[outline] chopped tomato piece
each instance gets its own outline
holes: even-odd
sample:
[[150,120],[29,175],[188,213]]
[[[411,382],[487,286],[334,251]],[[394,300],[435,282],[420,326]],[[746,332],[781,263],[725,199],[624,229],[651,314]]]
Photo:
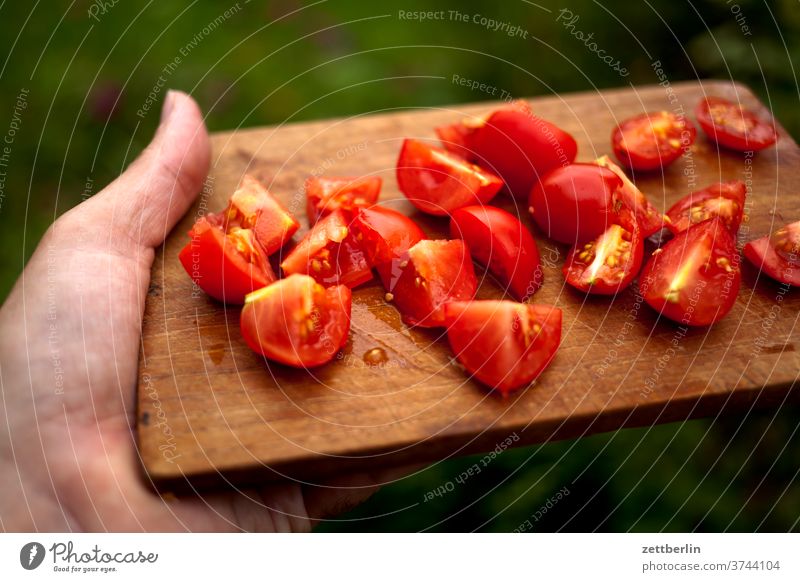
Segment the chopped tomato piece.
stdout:
[[794,286],[800,286],[800,220],[784,226],[776,230],[771,236],[767,236],[748,242],[743,249],[744,256],[757,268],[778,282]]
[[559,166],[565,166],[573,162],[577,153],[577,144],[572,136],[558,127],[528,112],[507,109],[494,112],[482,127],[475,132],[472,146],[479,162],[494,171],[502,178],[511,194],[519,198],[528,197],[535,183],[551,170]]
[[346,343],[350,326],[351,294],[349,287],[341,285],[325,288],[306,275],[291,275],[285,279],[247,295],[240,319],[241,330],[245,341],[252,350],[276,362],[300,368],[314,367],[329,362]]
[[382,186],[382,181],[381,177],[311,177],[306,180],[305,187],[307,202],[307,216],[310,224],[315,223],[319,218],[339,209],[351,214],[358,208],[369,207],[377,202]]
[[408,139],[404,141],[397,165],[397,179],[400,190],[420,211],[435,215],[446,215],[456,209],[467,205],[488,203],[502,187],[502,182],[497,176],[467,161],[459,156],[421,141]]
[[698,122],[710,140],[722,146],[739,151],[757,151],[768,147],[777,141],[777,133],[773,123],[763,121],[753,113],[740,105],[719,97],[708,97],[700,102],[695,111]]
[[576,245],[570,252],[565,261],[563,272],[568,283],[579,290],[589,293],[606,295],[615,294],[629,285],[639,272],[642,263],[643,251],[643,243],[636,230],[630,231],[619,225],[613,224],[598,239],[589,243]]
[[667,166],[679,158],[683,152],[695,142],[696,130],[693,124],[683,116],[664,111],[652,113],[645,113],[623,121],[612,133],[612,146],[616,156],[622,164],[633,170],[646,171],[658,169]]
[[541,286],[543,277],[538,249],[535,241],[529,230],[513,215],[501,209],[490,206],[469,206],[454,211],[451,218],[450,229],[451,239],[461,238],[465,241],[473,258],[486,267],[498,278],[512,296],[521,301],[533,295]]
[[455,356],[474,378],[506,395],[517,389],[530,384],[552,361],[560,344],[562,325],[562,312],[558,308],[542,305],[524,304],[511,301],[485,301],[449,302],[445,307],[448,339]]
[[648,237],[662,229],[665,225],[664,215],[657,211],[645,196],[626,175],[624,171],[606,156],[602,156],[595,161],[597,165],[610,169],[622,180],[622,186],[618,192],[618,202],[630,209],[633,213],[643,238]]
[[[435,131],[445,149],[461,156],[471,162],[477,163],[478,159],[473,150],[473,140],[475,132],[484,125],[491,114],[481,117],[468,116],[453,124],[435,127]],[[499,110],[517,110],[528,115],[532,114],[529,104],[523,100],[516,100]]]
[[692,326],[703,326],[712,324],[726,315],[735,303],[741,280],[738,255],[733,237],[721,218],[717,217],[691,227],[677,235],[662,248],[654,253],[642,271],[639,281],[640,289],[646,302],[663,315],[681,324]]
[[229,205],[225,212],[226,229],[230,230],[236,227],[252,230],[256,239],[269,256],[282,247],[293,235],[299,227],[299,223],[268,191],[259,181],[249,175],[245,175],[238,188],[231,197]]
[[306,235],[281,263],[281,268],[285,274],[308,274],[320,283],[326,286],[342,284],[352,288],[372,279],[371,270],[365,254],[351,229],[342,210],[336,210],[318,221]]
[[715,184],[690,194],[675,203],[667,212],[667,226],[675,235],[693,225],[718,216],[724,221],[727,228],[735,235],[742,221],[747,187],[744,183],[737,181]]
[[473,299],[477,289],[477,282],[468,251],[462,240],[421,240],[408,251],[408,261],[400,264],[402,271],[392,291],[388,294],[390,299],[398,308],[406,324],[424,327],[444,326],[444,304],[450,301],[461,301]]

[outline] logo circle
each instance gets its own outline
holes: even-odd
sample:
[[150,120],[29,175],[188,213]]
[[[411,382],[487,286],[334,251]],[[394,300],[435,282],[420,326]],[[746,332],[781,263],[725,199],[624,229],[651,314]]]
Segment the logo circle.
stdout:
[[25,570],[33,570],[40,566],[44,559],[46,552],[44,546],[37,542],[29,542],[23,546],[20,552],[20,563]]

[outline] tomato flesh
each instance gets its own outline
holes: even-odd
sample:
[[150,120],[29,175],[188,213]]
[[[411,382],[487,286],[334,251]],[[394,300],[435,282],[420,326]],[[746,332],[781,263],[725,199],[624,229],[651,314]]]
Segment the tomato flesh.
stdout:
[[451,302],[445,306],[448,340],[457,359],[474,378],[506,395],[515,390],[530,384],[547,367],[554,357],[560,344],[562,325],[562,312],[558,308],[542,305],[524,304],[511,301],[485,301]]
[[770,146],[777,141],[777,133],[773,124],[763,121],[749,110],[726,99],[715,97],[710,97],[701,101],[696,108],[695,113],[699,124],[710,140],[724,147],[739,151],[758,151]]
[[525,300],[536,292],[541,285],[543,277],[538,249],[535,241],[529,230],[513,215],[501,209],[490,206],[469,206],[454,211],[451,218],[450,227],[451,239],[461,238],[465,241],[474,260],[485,266],[496,276],[512,296],[521,301]]
[[314,367],[329,362],[346,343],[350,326],[351,290],[343,285],[325,288],[306,275],[291,275],[285,279],[248,295],[241,313],[240,324],[244,340],[253,351],[279,363],[300,368]]
[[683,116],[664,111],[652,113],[645,113],[623,121],[612,133],[612,145],[615,155],[622,164],[633,170],[648,171],[666,167],[680,157],[685,149],[689,148],[694,143],[696,136],[696,130],[693,124]]
[[352,288],[372,279],[371,270],[365,254],[347,221],[345,214],[339,208],[318,221],[306,235],[281,263],[281,268],[285,274],[308,274],[318,282],[326,286],[342,284]]
[[800,286],[800,220],[777,229],[771,236],[767,236],[748,242],[743,249],[744,256],[757,268],[776,281],[793,286]]
[[615,194],[622,186],[622,180],[612,171],[594,164],[576,163],[554,169],[548,173],[533,188],[530,195],[529,208],[536,223],[548,237],[563,243],[570,244],[592,240],[602,234],[614,220],[614,207],[613,202]]
[[359,208],[371,206],[377,202],[382,186],[382,181],[381,177],[311,177],[306,180],[305,187],[307,202],[307,218],[312,225],[320,218],[338,209],[351,213]]
[[656,210],[645,195],[631,181],[622,169],[618,166],[607,156],[603,156],[594,161],[597,165],[607,168],[616,174],[622,182],[622,186],[618,191],[618,203],[627,207],[634,215],[642,236],[646,238],[659,231],[665,226],[664,215]]
[[627,230],[621,225],[613,224],[598,239],[589,243],[576,245],[570,252],[565,261],[563,272],[568,283],[578,289],[588,293],[606,295],[615,294],[629,285],[638,273],[642,263],[643,251],[643,244],[638,232]]
[[477,289],[477,281],[467,248],[462,240],[422,240],[408,250],[408,261],[400,263],[401,272],[392,291],[390,291],[391,301],[397,306],[405,323],[422,327],[434,327],[444,325],[444,305],[450,301],[464,301],[473,299]]
[[403,144],[397,164],[396,170],[398,186],[405,196],[421,211],[435,215],[446,215],[456,209],[467,205],[488,203],[499,191],[503,183],[497,176],[457,155],[418,140],[406,139]]
[[640,288],[645,301],[656,310],[673,321],[692,326],[704,326],[712,324],[726,315],[734,305],[741,281],[739,258],[732,235],[721,218],[717,217],[689,228],[676,236],[650,258],[640,276]]
[[385,288],[390,292],[394,289],[397,280],[402,272],[401,263],[408,260],[408,250],[418,242],[427,238],[425,234],[413,220],[399,212],[385,207],[374,206],[370,208],[363,208],[358,211],[352,225],[360,244],[366,255],[368,263],[376,270]]
[[251,176],[245,175],[237,189],[231,197],[229,205],[225,212],[226,229],[237,227],[252,230],[256,239],[268,256],[277,251],[290,239],[300,226],[298,221],[276,200],[260,182]]
[[577,152],[577,144],[572,136],[555,125],[527,112],[506,109],[494,112],[483,125],[476,131],[472,140],[472,146],[479,163],[493,170],[503,179],[509,192],[516,197],[527,197],[538,180],[551,170],[559,166],[565,166],[574,162]]
[[746,194],[746,185],[739,181],[734,181],[715,184],[687,195],[672,206],[667,213],[667,226],[675,235],[694,225],[717,216],[721,218],[732,234],[736,234],[742,221]]

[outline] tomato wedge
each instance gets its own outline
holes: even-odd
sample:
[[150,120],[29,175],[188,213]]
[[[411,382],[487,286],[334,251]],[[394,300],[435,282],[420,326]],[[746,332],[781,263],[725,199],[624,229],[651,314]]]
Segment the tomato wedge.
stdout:
[[230,231],[234,228],[250,229],[266,253],[270,255],[279,249],[290,239],[300,226],[294,216],[279,203],[258,180],[249,175],[245,175],[237,189],[231,197],[229,205],[225,212],[226,230]]
[[536,223],[548,237],[563,243],[572,244],[593,240],[604,232],[614,220],[614,196],[622,187],[622,180],[612,171],[596,164],[576,163],[563,167],[559,167],[549,172],[533,188],[530,195],[529,208]]
[[612,146],[616,156],[622,164],[631,169],[641,171],[648,171],[666,167],[677,159],[695,142],[696,130],[693,124],[683,116],[664,111],[642,114],[623,121],[612,133]]
[[597,165],[607,168],[615,173],[622,180],[622,186],[618,192],[618,202],[631,210],[635,216],[642,238],[646,238],[659,231],[666,225],[664,215],[657,211],[642,192],[633,184],[622,169],[618,166],[607,156],[603,156],[594,161]]
[[408,250],[419,241],[427,238],[418,225],[408,217],[399,212],[385,207],[373,206],[374,207],[360,209],[355,216],[352,226],[370,265],[377,271],[386,290],[391,292],[402,271],[400,264],[408,259]]
[[335,210],[315,224],[306,235],[281,263],[281,268],[285,274],[308,274],[318,282],[326,286],[342,284],[352,288],[372,279],[371,269],[366,257],[355,235],[350,229],[343,210]]
[[387,295],[400,311],[404,322],[422,327],[434,327],[444,325],[444,304],[450,301],[462,301],[474,299],[477,288],[477,281],[467,248],[462,240],[422,240],[408,250],[408,261],[400,264],[402,271],[393,289]]
[[700,102],[695,111],[698,122],[710,140],[724,147],[739,151],[758,151],[770,146],[776,142],[778,137],[774,124],[763,121],[749,110],[726,99],[718,97],[708,97]]
[[536,292],[541,285],[543,276],[538,249],[535,241],[529,230],[513,215],[501,209],[490,206],[469,206],[454,211],[451,218],[450,227],[451,239],[462,238],[466,243],[473,259],[485,266],[497,277],[512,296],[521,301],[525,300]]
[[488,203],[499,191],[503,183],[497,176],[467,161],[459,156],[421,141],[407,138],[403,144],[397,164],[397,179],[400,190],[420,211],[435,215],[446,215],[456,209],[467,205]]
[[744,256],[756,267],[772,278],[779,282],[794,286],[800,286],[800,220],[786,225],[776,230],[771,236],[767,236],[748,242],[743,249]]
[[648,304],[663,315],[682,324],[692,326],[704,326],[712,324],[726,315],[734,305],[741,281],[739,258],[732,235],[720,218],[716,217],[691,227],[680,233],[652,256],[640,275],[640,288],[643,297]]
[[276,362],[300,368],[314,367],[329,362],[346,343],[350,326],[351,292],[348,287],[341,285],[325,288],[306,275],[291,275],[285,279],[252,293],[247,296],[240,318],[241,331],[245,341],[252,350]]
[[452,350],[458,360],[474,378],[506,395],[515,390],[531,383],[547,367],[554,357],[560,344],[562,325],[562,312],[558,308],[542,305],[524,304],[511,301],[484,301],[452,302],[445,306],[448,339]]
[[517,110],[498,110],[490,115],[485,124],[476,131],[472,140],[472,146],[479,162],[494,171],[502,178],[511,194],[517,197],[528,197],[535,183],[553,168],[570,164],[574,161],[577,153],[577,144],[572,136],[555,125],[532,114]]
[[276,277],[267,259],[267,255],[256,240],[252,230],[234,227],[226,233],[224,226],[224,218],[210,214],[197,220],[189,234],[192,240],[180,251],[179,258],[184,268],[196,285],[213,298],[229,304],[242,304],[248,293],[275,282]]
[[643,253],[643,242],[636,229],[629,230],[618,224],[613,224],[593,242],[576,245],[567,256],[563,269],[563,274],[570,285],[584,292],[603,295],[612,295],[629,286],[638,273],[642,263]]
[[721,218],[733,235],[737,233],[743,218],[743,213],[747,188],[743,182],[736,181],[715,184],[698,191],[693,192],[676,202],[667,212],[667,227],[675,234],[682,232],[691,226],[717,216]]
[[307,202],[307,216],[310,224],[314,224],[318,219],[338,209],[350,214],[358,208],[371,206],[377,202],[382,186],[382,178],[375,176],[370,177],[311,177],[306,180],[305,187]]

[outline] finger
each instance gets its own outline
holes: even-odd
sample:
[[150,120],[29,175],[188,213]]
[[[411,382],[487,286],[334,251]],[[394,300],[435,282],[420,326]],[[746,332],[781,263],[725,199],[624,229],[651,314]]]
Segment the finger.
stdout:
[[102,224],[115,235],[122,235],[146,247],[154,247],[160,244],[179,219],[183,216],[201,189],[208,172],[210,161],[210,142],[200,109],[191,97],[179,91],[168,91],[162,110],[161,122],[151,143],[123,174],[96,196],[77,208],[88,216],[87,223]]

